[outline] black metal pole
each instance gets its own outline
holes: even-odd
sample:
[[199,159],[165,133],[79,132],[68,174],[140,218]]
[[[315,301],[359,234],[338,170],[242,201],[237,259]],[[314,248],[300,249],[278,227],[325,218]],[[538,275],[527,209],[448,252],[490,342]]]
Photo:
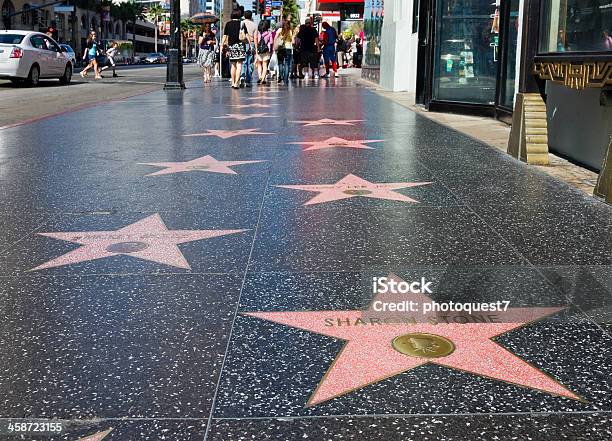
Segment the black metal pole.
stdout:
[[164,86],[164,90],[171,90],[184,89],[185,85],[183,79],[183,70],[181,52],[181,45],[180,16],[180,0],[171,0],[170,17],[171,24],[170,35],[170,49],[168,50],[167,71],[166,82]]

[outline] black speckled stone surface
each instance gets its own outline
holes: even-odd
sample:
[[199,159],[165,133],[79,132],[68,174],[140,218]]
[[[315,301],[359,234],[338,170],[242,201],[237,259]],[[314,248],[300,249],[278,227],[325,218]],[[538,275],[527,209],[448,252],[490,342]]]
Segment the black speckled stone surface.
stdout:
[[[155,92],[0,131],[0,425],[12,418],[45,418],[63,421],[64,432],[51,436],[9,436],[5,439],[76,440],[113,428],[104,440],[236,441],[241,440],[483,440],[608,441],[612,439],[612,208],[497,151],[424,118],[344,79],[304,83],[284,90],[273,86],[233,91],[220,82],[204,88],[196,81],[184,92]],[[565,307],[562,311],[494,338],[497,343],[583,398],[575,401],[431,363],[378,381],[312,407],[305,404],[343,346],[341,340],[245,315],[251,312],[284,311],[363,310],[373,299],[369,280],[392,272],[406,279],[425,277],[435,282],[432,298],[438,301],[489,302],[508,300],[512,307]],[[36,271],[29,271],[80,246],[37,233],[115,231],[157,212],[169,230],[247,230],[239,233],[177,245],[190,270],[122,254]],[[277,187],[281,185],[333,184],[351,173],[374,183],[426,182],[430,185],[395,190],[419,203],[359,197],[304,206],[316,193]],[[217,174],[203,171],[144,177],[157,169],[140,163],[186,161],[207,155],[226,161],[267,161],[233,168],[238,174]],[[305,151],[304,146],[289,143],[321,141],[333,137],[355,140],[380,140],[367,149],[335,148]],[[230,137],[187,136],[213,130],[257,129],[273,134]],[[323,118],[364,120],[352,126],[307,126],[296,122]],[[266,113],[275,117],[240,120],[213,118],[229,114]],[[103,125],[76,130],[88,121],[104,121]],[[270,104],[269,108],[232,107],[251,103]]]

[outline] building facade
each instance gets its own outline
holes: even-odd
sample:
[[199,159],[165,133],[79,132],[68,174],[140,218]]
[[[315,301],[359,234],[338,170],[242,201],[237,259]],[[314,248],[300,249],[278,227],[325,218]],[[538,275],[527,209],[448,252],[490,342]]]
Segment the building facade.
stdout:
[[[96,30],[101,40],[118,40],[135,41],[135,56],[142,55],[154,51],[155,45],[155,24],[137,19],[135,32],[137,36],[133,39],[133,27],[131,23],[124,23],[119,19],[109,14],[105,15],[95,8],[95,2],[91,1],[92,7],[88,9],[76,7],[74,17],[75,21],[73,27],[72,12],[65,12],[59,7],[52,5],[34,10],[29,0],[0,0],[1,10],[3,20],[0,23],[0,29],[7,29],[30,30],[46,32],[49,27],[56,28],[56,37],[59,42],[69,44],[77,54],[81,54],[85,45],[85,41],[90,30]],[[164,38],[158,38],[158,47],[163,49],[165,42]]]
[[[612,137],[612,3],[604,0],[386,0],[380,40],[380,85],[390,90],[414,92],[417,102],[430,110],[489,115],[514,125],[508,152],[529,162],[529,148],[540,149],[538,156],[545,162],[550,151],[596,171],[601,171]],[[531,135],[524,128],[530,124],[538,127]],[[534,122],[529,118],[541,118]]]

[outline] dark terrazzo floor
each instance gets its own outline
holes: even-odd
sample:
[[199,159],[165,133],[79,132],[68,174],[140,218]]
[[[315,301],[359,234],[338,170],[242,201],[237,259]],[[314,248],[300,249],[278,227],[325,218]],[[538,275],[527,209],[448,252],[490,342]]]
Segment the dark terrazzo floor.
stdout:
[[[273,86],[235,92],[220,84],[204,88],[196,81],[184,92],[155,92],[4,130],[0,134],[0,351],[0,435],[11,418],[46,418],[63,423],[62,434],[10,436],[1,439],[77,440],[110,430],[103,440],[363,440],[612,440],[612,208],[502,154],[341,79],[282,90]],[[366,310],[372,299],[370,279],[393,272],[406,280],[431,279],[436,301],[477,302],[508,300],[513,308],[564,307],[562,311],[495,337],[497,343],[582,398],[578,401],[431,363],[385,378],[314,406],[305,405],[343,347],[339,339],[244,315],[248,312]],[[79,248],[78,244],[37,234],[59,232],[113,232],[157,213],[169,230],[246,230],[240,233],[172,245],[164,251],[158,237],[131,236],[120,239],[157,253],[145,258],[136,252],[32,271],[35,267]],[[371,182],[432,182],[428,185],[395,190],[419,202],[411,203],[360,197],[304,206],[316,193],[277,187],[281,185],[332,185],[351,173]],[[234,167],[236,175],[196,172],[144,177],[159,169],[141,163],[186,161],[207,155],[223,161],[266,161]],[[320,141],[333,137],[355,140],[385,140],[369,144],[373,149],[338,148],[307,151],[291,142]],[[273,135],[185,137],[211,129],[232,130],[255,128]],[[325,118],[365,120],[352,126],[305,126],[294,121]],[[159,256],[178,250],[191,269],[163,264]],[[228,114],[266,113],[275,117],[240,120],[212,118]],[[261,102],[272,107],[251,109],[231,106]],[[92,121],[104,121],[84,131],[74,129]]]

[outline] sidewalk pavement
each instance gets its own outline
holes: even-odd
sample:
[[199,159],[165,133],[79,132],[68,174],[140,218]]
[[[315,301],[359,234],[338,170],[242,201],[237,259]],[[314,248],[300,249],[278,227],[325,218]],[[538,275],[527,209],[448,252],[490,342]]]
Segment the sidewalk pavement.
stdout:
[[[360,70],[350,69],[342,73],[355,78],[356,83],[371,89],[378,94],[395,102],[428,118],[453,129],[476,140],[506,152],[510,133],[510,126],[493,118],[447,113],[430,112],[422,107],[415,104],[415,94],[410,92],[393,92],[385,90],[376,83],[360,77]],[[597,182],[597,173],[574,164],[554,154],[549,153],[549,166],[532,166],[573,186],[592,196]]]

